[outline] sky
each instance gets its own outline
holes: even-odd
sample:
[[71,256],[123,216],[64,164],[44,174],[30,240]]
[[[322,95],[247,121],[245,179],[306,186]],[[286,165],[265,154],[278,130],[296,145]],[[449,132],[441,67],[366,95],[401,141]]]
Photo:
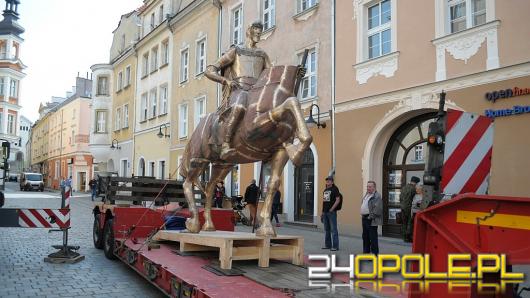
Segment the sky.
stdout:
[[[22,107],[21,113],[33,122],[38,119],[38,108],[40,103],[50,101],[52,96],[66,97],[66,91],[71,91],[75,83],[76,76],[86,77],[88,71],[90,76],[90,66],[100,63],[108,63],[113,31],[118,25],[121,16],[141,6],[143,0],[22,0],[18,7],[19,17],[19,24],[25,28],[25,32],[21,36],[24,40],[20,54],[22,62],[28,67],[23,71],[28,75],[21,82],[19,103]],[[5,6],[5,0],[0,0],[2,11]]]

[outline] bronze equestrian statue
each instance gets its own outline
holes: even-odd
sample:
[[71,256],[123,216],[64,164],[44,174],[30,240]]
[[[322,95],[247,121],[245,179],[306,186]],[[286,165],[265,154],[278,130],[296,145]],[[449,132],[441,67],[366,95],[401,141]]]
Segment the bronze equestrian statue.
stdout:
[[297,66],[272,66],[266,53],[255,46],[260,39],[263,27],[261,23],[253,23],[246,31],[247,40],[245,47],[233,46],[214,64],[207,67],[206,76],[210,79],[223,85],[223,102],[217,112],[209,114],[201,119],[186,146],[179,172],[185,179],[183,186],[191,215],[186,222],[186,229],[195,234],[201,230],[193,193],[194,185],[202,188],[198,178],[211,163],[212,167],[210,179],[203,190],[206,196],[203,231],[215,231],[210,212],[216,182],[224,179],[234,165],[262,161],[270,161],[272,174],[267,195],[259,216],[261,225],[255,234],[259,236],[275,236],[276,234],[270,220],[272,198],[279,186],[281,174],[286,163],[290,160],[296,165],[300,164],[304,151],[311,145],[312,137],[305,123],[299,102],[294,93],[296,81],[301,79],[305,73],[305,68]]

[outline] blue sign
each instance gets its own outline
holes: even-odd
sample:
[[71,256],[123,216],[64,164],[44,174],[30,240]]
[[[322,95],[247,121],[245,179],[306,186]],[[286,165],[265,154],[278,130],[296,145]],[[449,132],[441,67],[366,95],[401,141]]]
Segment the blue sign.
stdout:
[[528,113],[530,113],[530,106],[514,106],[513,108],[494,110],[485,110],[485,116],[492,118],[509,116],[514,115]]

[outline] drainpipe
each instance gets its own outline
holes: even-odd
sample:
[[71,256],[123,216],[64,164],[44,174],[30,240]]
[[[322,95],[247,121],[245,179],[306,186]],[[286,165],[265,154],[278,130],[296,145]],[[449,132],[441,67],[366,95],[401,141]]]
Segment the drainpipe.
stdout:
[[335,51],[336,45],[336,21],[335,16],[336,4],[336,0],[332,0],[331,3],[332,7],[331,8],[331,61],[332,70],[331,83],[332,88],[331,93],[332,104],[331,108],[331,118],[332,148],[332,167],[330,170],[330,176],[335,175],[336,163],[336,154],[335,150],[336,146],[335,125],[335,110],[336,94],[335,90],[336,78],[336,55]]
[[[222,41],[222,34],[223,30],[222,25],[222,16],[223,14],[222,9],[222,5],[220,1],[214,1],[214,5],[218,8],[219,11],[218,16],[218,45],[217,43],[218,49],[218,54],[217,58],[221,56]],[[220,84],[216,84],[217,90],[217,107],[219,107],[221,103],[221,88]]]

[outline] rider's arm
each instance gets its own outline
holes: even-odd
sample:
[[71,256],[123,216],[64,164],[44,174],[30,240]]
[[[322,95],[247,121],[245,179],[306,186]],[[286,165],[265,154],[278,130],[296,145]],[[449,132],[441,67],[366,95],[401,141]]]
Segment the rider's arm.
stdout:
[[222,70],[230,65],[235,61],[236,53],[236,47],[232,47],[212,65],[208,65],[205,72],[205,76],[211,80],[217,82],[221,84],[226,85],[228,80],[218,72]]

